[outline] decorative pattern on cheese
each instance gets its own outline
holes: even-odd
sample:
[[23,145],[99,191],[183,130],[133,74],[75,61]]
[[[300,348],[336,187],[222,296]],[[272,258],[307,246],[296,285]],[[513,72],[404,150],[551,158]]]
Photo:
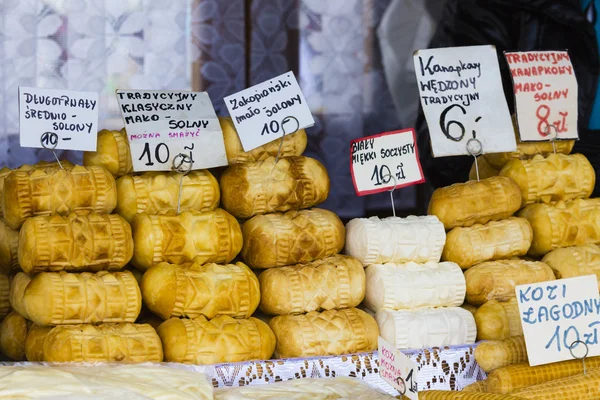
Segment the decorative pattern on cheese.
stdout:
[[377,217],[353,219],[346,226],[346,253],[356,258],[365,265],[373,264],[415,262],[421,263],[434,262],[439,262],[446,239],[444,226],[436,216],[410,216],[405,218],[391,217],[381,219]]
[[380,331],[380,336],[398,349],[420,349],[430,347],[449,346],[463,344],[471,344],[475,342],[477,332],[474,317],[470,312],[459,307],[452,307],[448,308],[429,308],[417,310],[405,310],[399,311],[381,310],[375,315]]
[[451,262],[418,264],[413,262],[403,264],[374,264],[366,267],[366,290],[365,305],[373,311],[378,311],[382,309],[396,310],[429,307],[445,307],[460,306],[464,301],[466,290],[465,278],[460,267],[456,264]]
[[565,248],[557,249],[547,254],[542,261],[551,267],[558,279],[565,278],[569,278],[588,275],[596,275],[599,281],[600,286],[600,248],[598,245],[590,244],[591,245],[576,246]]

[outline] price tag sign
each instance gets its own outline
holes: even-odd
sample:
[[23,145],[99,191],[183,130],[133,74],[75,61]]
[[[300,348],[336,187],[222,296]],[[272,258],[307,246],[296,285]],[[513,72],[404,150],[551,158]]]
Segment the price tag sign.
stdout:
[[598,281],[595,275],[591,275],[525,285],[516,286],[516,293],[530,366],[534,366],[583,357],[586,353],[586,344],[589,351],[586,356],[600,356],[600,346],[598,342],[600,323],[600,300],[598,286]]
[[172,91],[117,90],[116,94],[124,121],[130,146],[134,171],[168,171],[172,169],[173,159],[180,154],[189,157],[192,163],[192,169],[202,169],[228,165],[221,127],[208,94],[204,92]]
[[419,158],[416,144],[415,131],[410,129],[383,133],[351,141],[350,156],[350,169],[356,193],[360,196],[377,193],[425,182]]
[[379,374],[382,378],[396,389],[402,395],[414,400],[418,399],[417,379],[418,373],[418,365],[411,360],[382,338],[382,337],[378,337]]
[[553,139],[578,139],[577,123],[578,113],[577,105],[578,97],[578,91],[577,82],[569,55],[567,51],[533,51],[531,52],[505,52],[505,57],[510,69],[515,97],[516,111],[520,137],[521,141],[541,141]]
[[419,50],[415,52],[413,57],[420,95],[421,102],[428,125],[434,157],[440,157],[472,154],[467,149],[467,140],[476,139],[481,143],[483,153],[516,151],[516,142],[511,118],[504,94],[495,46],[486,45]]
[[98,93],[28,87],[20,86],[19,91],[20,141],[21,147],[40,148],[49,148],[67,150],[96,151],[97,140],[98,108]]
[[291,71],[226,97],[224,100],[240,138],[244,151],[249,151],[280,138],[285,134],[289,134],[298,130],[314,125],[314,120],[303,94],[293,73]]

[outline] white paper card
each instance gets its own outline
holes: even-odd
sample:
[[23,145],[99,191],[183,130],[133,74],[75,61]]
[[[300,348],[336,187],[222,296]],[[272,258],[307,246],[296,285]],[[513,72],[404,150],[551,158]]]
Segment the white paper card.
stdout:
[[574,70],[567,51],[534,51],[530,52],[506,52],[505,57],[510,68],[515,98],[517,119],[521,141],[541,141],[555,138],[560,139],[578,139],[577,123],[578,113],[577,105],[578,97],[578,88]]
[[226,97],[224,99],[245,151],[249,151],[268,143],[281,138],[284,133],[289,134],[297,130],[306,128],[314,125],[314,120],[303,94],[293,73],[291,71]]
[[459,47],[418,50],[413,55],[421,102],[428,125],[434,157],[439,157],[470,154],[467,150],[467,140],[475,138],[481,142],[483,153],[516,151],[516,142],[511,118],[503,89],[495,46],[481,46]]
[[379,335],[378,342],[378,347],[379,369],[380,376],[402,394],[410,399],[417,400],[418,396],[417,381],[418,383],[418,368],[417,364],[386,341]]
[[[96,151],[97,140],[98,108],[98,92],[87,92],[19,86],[20,141],[21,147],[40,148],[44,147],[65,150]],[[56,135],[45,135],[45,147],[41,142],[41,137],[47,132],[52,132]],[[50,136],[54,138],[50,144],[46,139]]]
[[[588,347],[588,357],[600,355],[600,346],[598,342],[598,330],[600,326],[600,302],[597,277],[594,275],[570,278],[527,285],[516,286],[516,293],[527,350],[530,365],[533,366],[574,359],[569,348],[577,341],[583,341]],[[581,343],[573,345],[573,354],[578,357],[582,357],[585,353],[585,346]]]
[[228,165],[221,127],[208,94],[204,92],[168,91],[117,90],[117,97],[125,125],[130,146],[134,172],[172,170],[173,160],[179,153],[191,157],[193,170]]
[[419,159],[415,133],[413,129],[388,132],[351,141],[350,154],[350,169],[356,193],[360,196],[382,192],[405,187],[425,181]]

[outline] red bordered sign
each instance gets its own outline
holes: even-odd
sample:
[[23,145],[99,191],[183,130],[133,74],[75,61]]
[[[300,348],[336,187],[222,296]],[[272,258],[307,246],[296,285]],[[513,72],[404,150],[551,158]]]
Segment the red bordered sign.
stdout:
[[387,132],[351,141],[350,150],[350,169],[353,182],[357,195],[361,196],[383,192],[425,182],[418,154],[418,150],[416,142],[416,135],[413,128]]

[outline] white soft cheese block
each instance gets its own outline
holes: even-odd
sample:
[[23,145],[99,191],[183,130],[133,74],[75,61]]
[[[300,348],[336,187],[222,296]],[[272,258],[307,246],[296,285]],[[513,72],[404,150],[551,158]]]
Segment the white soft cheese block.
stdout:
[[399,311],[381,310],[375,315],[380,331],[380,336],[398,349],[417,349],[465,344],[471,344],[475,342],[477,330],[473,315],[468,311],[459,307],[449,308],[431,308],[416,310],[403,310]]
[[422,264],[410,262],[403,264],[396,264],[392,263],[371,265],[366,268],[366,294],[364,302],[367,307],[375,311],[383,309],[395,310],[434,307],[447,307],[460,306],[464,301],[466,293],[466,283],[462,270],[456,263],[450,262],[437,263],[433,262]]
[[353,219],[346,226],[346,253],[360,260],[364,265],[390,263],[403,263],[412,261],[420,263],[439,262],[441,257],[446,238],[445,230],[441,221],[436,216],[410,216],[405,218],[391,217],[381,219],[377,217]]

